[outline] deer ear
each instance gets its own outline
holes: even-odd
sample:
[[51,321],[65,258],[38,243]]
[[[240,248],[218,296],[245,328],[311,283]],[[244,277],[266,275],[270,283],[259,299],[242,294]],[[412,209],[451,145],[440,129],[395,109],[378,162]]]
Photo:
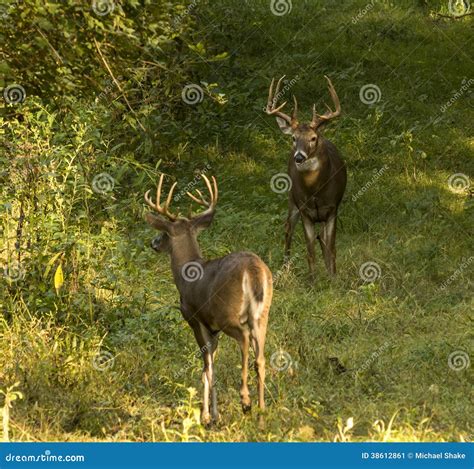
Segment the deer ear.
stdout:
[[290,136],[293,132],[293,129],[289,123],[285,120],[279,117],[276,117],[276,119],[281,131],[285,134],[289,134]]
[[321,128],[325,127],[325,125],[329,122],[326,120],[321,120],[317,122],[314,122],[314,121],[310,123],[309,127],[315,131],[316,131]]
[[212,222],[214,217],[215,211],[209,213],[198,216],[194,219],[193,220],[193,227],[199,230],[201,230],[207,228],[211,225]]
[[145,217],[147,223],[156,229],[160,231],[163,231],[167,233],[170,233],[171,225],[171,223],[164,219],[156,215],[151,212],[148,212]]

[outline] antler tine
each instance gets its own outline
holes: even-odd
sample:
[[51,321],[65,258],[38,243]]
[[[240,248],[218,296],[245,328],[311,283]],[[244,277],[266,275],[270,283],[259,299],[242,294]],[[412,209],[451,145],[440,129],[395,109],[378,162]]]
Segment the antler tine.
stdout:
[[150,190],[149,190],[145,193],[144,197],[146,202],[151,208],[155,209],[155,207],[149,195],[150,194]]
[[278,80],[276,88],[274,95],[274,96],[278,96],[280,89],[281,83],[286,76],[287,75],[284,75]]
[[201,198],[202,201],[206,202],[206,199],[205,198],[199,189],[196,189],[196,191]]
[[275,80],[273,77],[269,88],[266,110],[266,112],[267,112],[272,109],[273,91],[274,84]]
[[204,181],[209,192],[210,200],[209,202],[205,199],[202,193],[197,189],[196,190],[197,194],[199,195],[200,199],[190,192],[185,193],[194,201],[200,205],[206,207],[206,210],[198,215],[201,216],[210,213],[214,211],[217,203],[218,193],[217,181],[213,175],[212,178],[212,186],[210,181],[205,174],[201,173],[201,177]]
[[276,98],[279,93],[282,80],[286,77],[283,75],[278,81],[276,85],[276,89],[274,90],[275,79],[273,78],[270,85],[268,97],[267,104],[265,111],[268,115],[273,115],[281,118],[287,122],[287,123],[292,124],[295,122],[294,117],[293,118],[286,114],[280,111],[285,106],[287,102],[285,102],[276,108]]
[[205,199],[201,192],[200,191],[196,189],[196,191],[201,198],[202,199],[198,199],[195,195],[190,192],[186,192],[187,195],[194,201],[200,205],[205,206],[207,207],[209,204]]
[[218,197],[218,189],[217,182],[214,176],[212,176],[212,178],[214,186],[214,199],[215,203],[217,203]]
[[214,197],[215,199],[214,194],[211,184],[209,180],[205,174],[201,174],[202,179],[204,180],[210,195],[210,206],[214,205],[215,202]]
[[162,172],[157,186],[156,197],[156,201],[154,204],[149,194],[150,194],[150,189],[146,192],[144,197],[146,202],[152,209],[156,211],[160,214],[165,216],[173,221],[177,219],[177,216],[169,212],[169,206],[171,202],[173,193],[176,186],[177,182],[173,184],[170,190],[166,202],[163,208],[160,204],[161,193],[164,176]]
[[164,181],[164,176],[163,172],[160,176],[159,182],[157,187],[156,198],[156,207],[159,212],[161,194],[163,179]]
[[332,99],[335,106],[334,112],[326,103],[325,105],[328,110],[325,114],[321,115],[317,114],[315,105],[313,105],[313,115],[312,126],[316,128],[325,122],[335,117],[338,117],[341,113],[341,109],[340,102],[335,89],[329,77],[325,75],[325,77],[328,83],[328,88]]
[[294,94],[293,96],[294,104],[294,108],[292,116],[292,122],[296,122],[297,120],[298,105],[297,100]]
[[177,185],[177,182],[174,182],[168,194],[168,195],[164,208],[165,211],[168,212],[168,209],[172,199],[173,193]]
[[325,75],[325,77],[328,83],[328,86],[331,97],[335,106],[335,111],[331,111],[331,115],[330,118],[339,116],[341,112],[341,107],[339,99],[335,89],[329,77]]

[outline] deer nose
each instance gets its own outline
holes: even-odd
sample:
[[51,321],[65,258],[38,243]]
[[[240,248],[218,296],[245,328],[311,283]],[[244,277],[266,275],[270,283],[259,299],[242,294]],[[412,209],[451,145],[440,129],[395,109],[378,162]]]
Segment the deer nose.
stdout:
[[305,157],[303,153],[298,151],[299,152],[296,152],[294,156],[295,162],[299,164],[305,161],[306,158]]
[[162,235],[159,235],[152,239],[152,240],[150,244],[151,248],[155,250],[159,250],[160,243],[161,241]]

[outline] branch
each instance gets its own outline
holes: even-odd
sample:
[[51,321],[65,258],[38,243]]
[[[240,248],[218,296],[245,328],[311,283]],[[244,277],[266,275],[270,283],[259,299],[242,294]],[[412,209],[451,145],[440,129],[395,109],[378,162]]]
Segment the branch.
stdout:
[[60,55],[59,54],[41,30],[37,27],[34,28],[40,33],[40,34],[47,43],[53,52],[55,56],[56,56],[60,63],[64,64],[64,62]]
[[439,17],[451,19],[456,20],[460,19],[464,17],[474,15],[474,12],[469,12],[457,16],[451,15],[447,15],[439,13],[435,13],[435,15]]
[[140,121],[137,114],[131,106],[124,91],[123,90],[120,84],[113,74],[111,69],[101,51],[98,42],[94,37],[94,42],[101,59],[103,63],[111,77],[114,83],[121,93],[129,109],[135,117],[140,126],[144,132],[148,132],[147,131]]

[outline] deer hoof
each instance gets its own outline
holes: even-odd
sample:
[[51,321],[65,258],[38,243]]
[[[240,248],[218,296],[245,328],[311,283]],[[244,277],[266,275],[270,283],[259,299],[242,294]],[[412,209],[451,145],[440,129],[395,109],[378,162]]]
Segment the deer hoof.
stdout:
[[242,409],[244,414],[247,414],[251,412],[251,404],[242,404]]
[[201,413],[201,424],[206,427],[209,427],[211,424],[212,418],[211,420],[211,415],[208,413]]

